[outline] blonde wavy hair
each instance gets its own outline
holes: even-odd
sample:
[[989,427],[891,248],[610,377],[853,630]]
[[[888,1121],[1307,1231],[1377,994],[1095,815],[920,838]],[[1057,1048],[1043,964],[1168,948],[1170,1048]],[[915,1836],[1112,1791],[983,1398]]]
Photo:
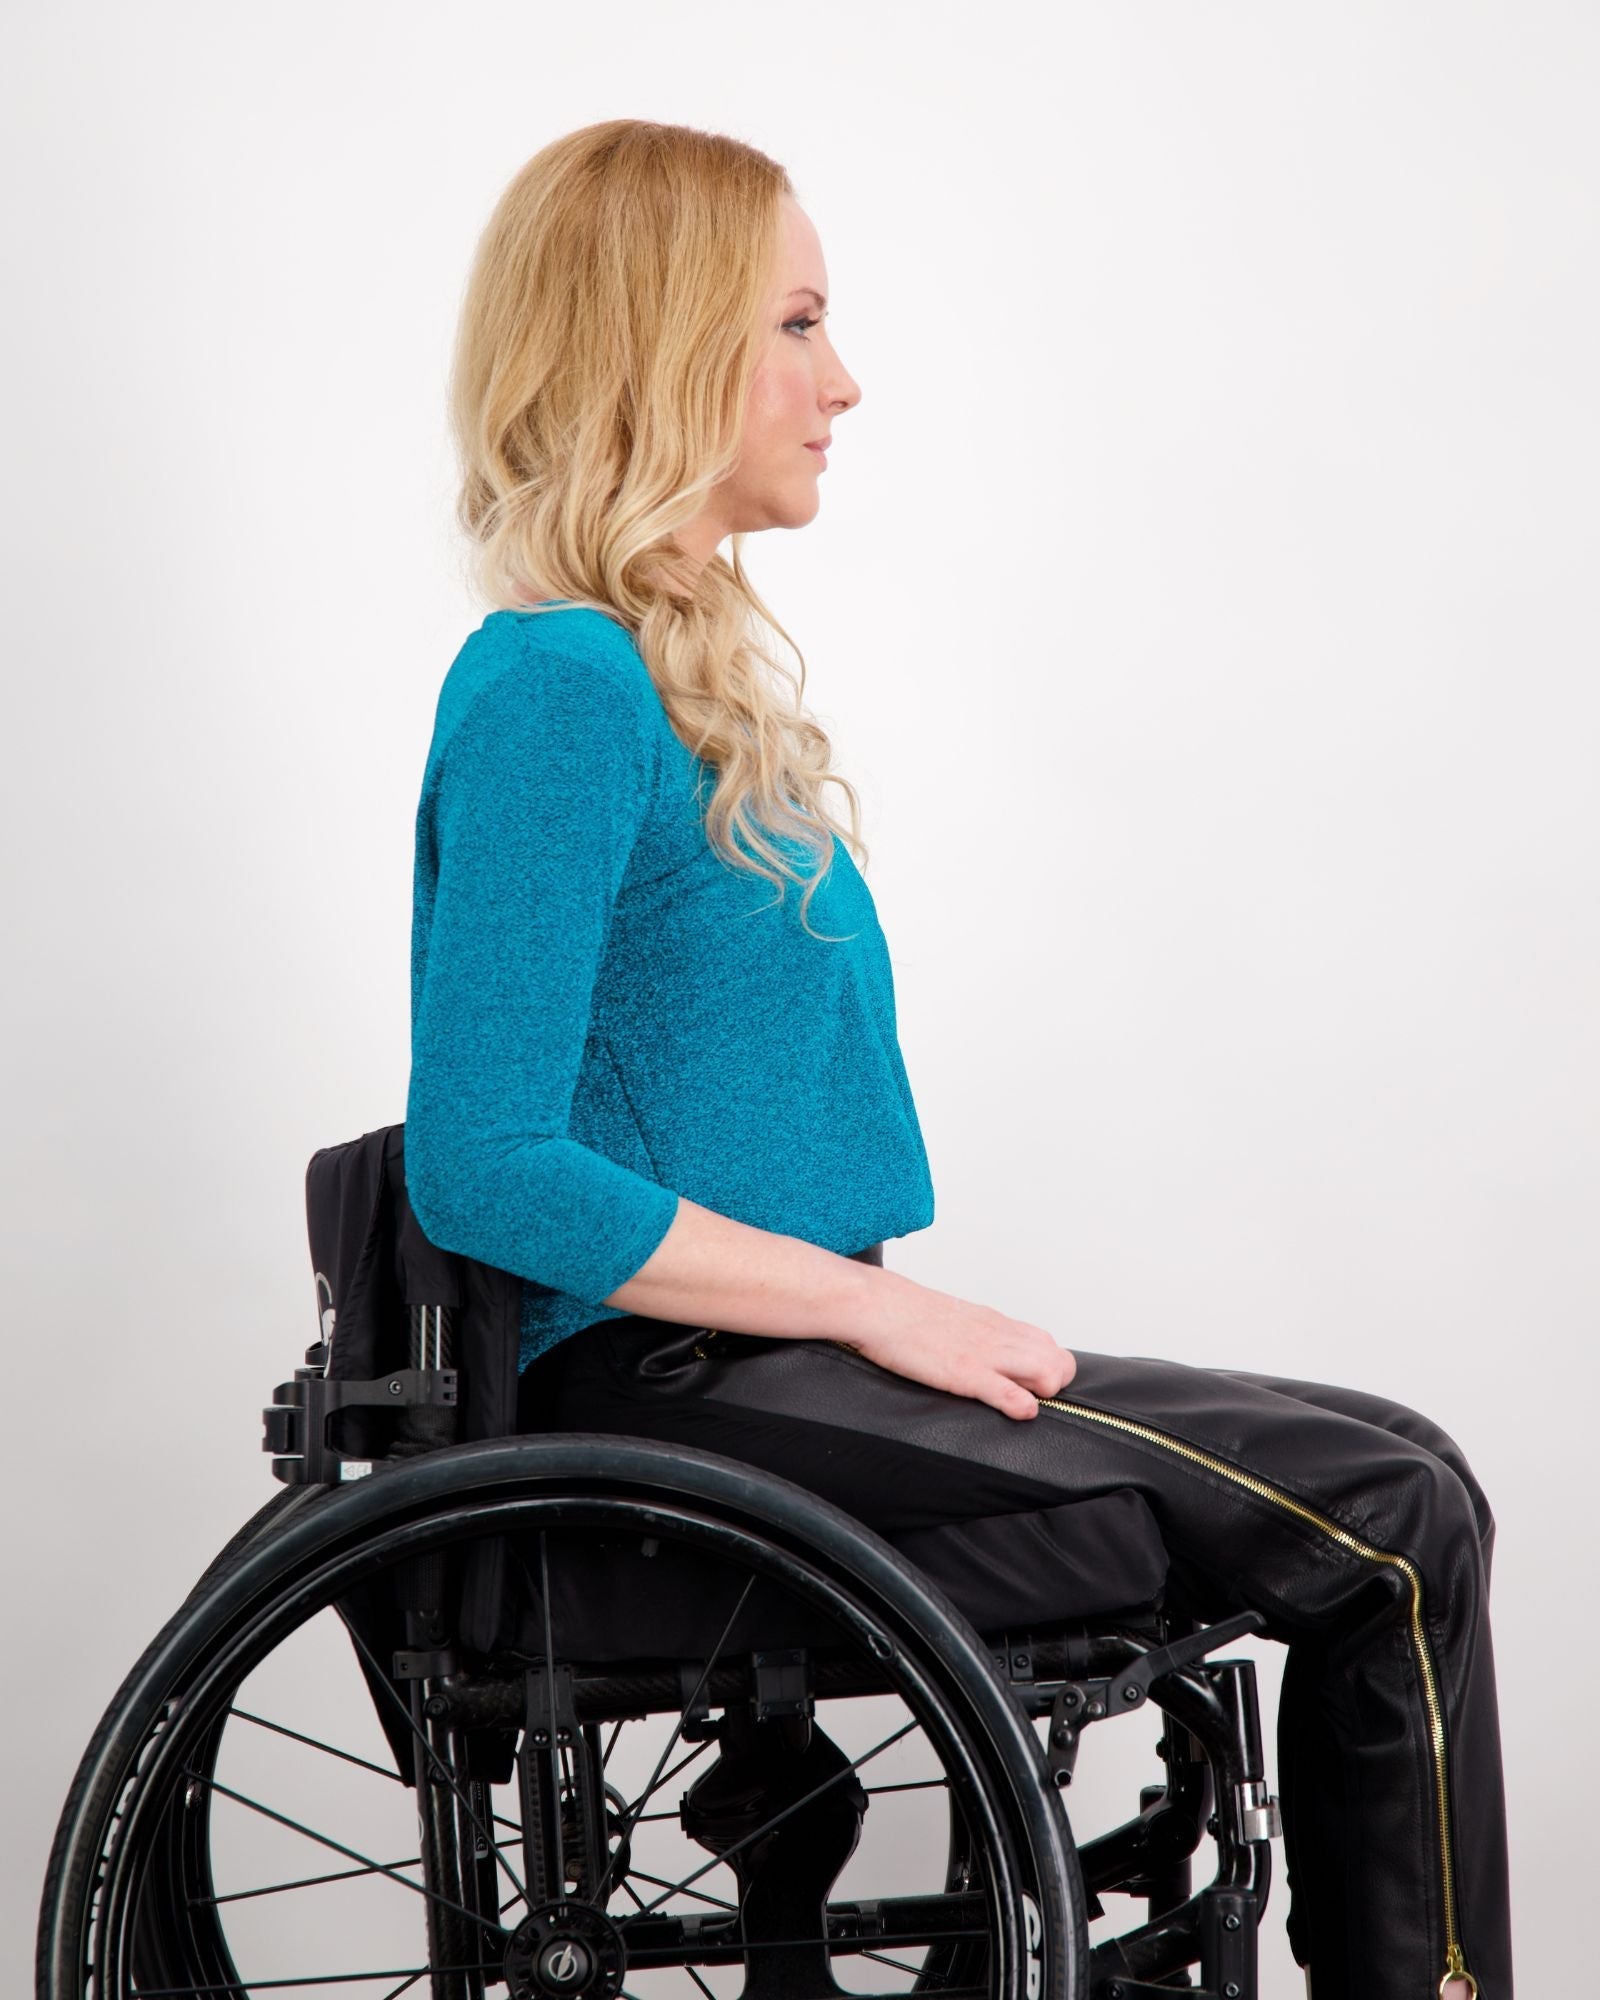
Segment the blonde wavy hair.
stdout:
[[[805,659],[756,593],[743,566],[740,532],[689,581],[674,536],[737,464],[748,391],[771,331],[765,323],[782,241],[781,197],[795,192],[785,169],[756,148],[723,134],[635,119],[612,119],[573,131],[536,152],[504,190],[477,245],[461,308],[450,378],[450,416],[461,467],[456,518],[469,537],[472,581],[485,603],[530,611],[544,597],[601,611],[631,634],[678,738],[717,775],[709,801],[700,793],[707,837],[726,862],[773,881],[781,905],[785,881],[803,882],[801,923],[839,835],[866,862],[856,788],[832,769],[829,736],[804,710]],[[830,815],[820,793],[837,784],[848,798],[849,826]],[[791,646],[798,676],[767,648],[766,630]],[[816,867],[802,874],[776,840],[810,851]]]

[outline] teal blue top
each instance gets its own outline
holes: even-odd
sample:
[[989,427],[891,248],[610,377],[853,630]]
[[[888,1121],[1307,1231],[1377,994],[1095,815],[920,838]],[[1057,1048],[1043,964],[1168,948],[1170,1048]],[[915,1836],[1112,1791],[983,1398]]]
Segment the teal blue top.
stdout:
[[[799,885],[776,885],[722,860],[701,820],[716,773],[677,738],[638,649],[621,623],[581,605],[545,611],[494,610],[467,639],[442,683],[416,823],[412,952],[412,1055],[405,1128],[406,1191],[432,1242],[522,1277],[521,1365],[581,1327],[627,1311],[602,1302],[641,1268],[667,1232],[682,1196],[729,1217],[845,1253],[929,1226],[935,1210],[927,1157],[898,1043],[891,964],[870,891],[840,839],[807,913],[819,940],[799,924]],[[805,871],[812,857],[797,841],[774,840]]]

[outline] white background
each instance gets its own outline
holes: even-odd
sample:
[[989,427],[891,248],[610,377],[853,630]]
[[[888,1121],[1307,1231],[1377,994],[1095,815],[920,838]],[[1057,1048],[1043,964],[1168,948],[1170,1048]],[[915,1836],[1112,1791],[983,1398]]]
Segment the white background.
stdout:
[[[726,129],[783,160],[823,238],[837,346],[865,395],[839,423],[815,523],[747,544],[757,582],[806,653],[808,697],[865,797],[870,880],[895,959],[903,1046],[934,1168],[939,1219],[888,1257],[920,1279],[1050,1326],[1066,1344],[1364,1384],[1426,1409],[1468,1450],[1500,1518],[1495,1599],[1523,1992],[1572,1991],[1591,1843],[1596,1201],[1600,1193],[1596,565],[1600,17],[1586,4],[842,5],[271,5],[59,5],[11,15],[4,131],[5,368],[7,1601],[4,1988],[21,1991],[49,1834],[79,1751],[126,1668],[216,1548],[270,1490],[257,1413],[315,1329],[301,1190],[310,1152],[405,1115],[412,818],[440,679],[482,611],[463,586],[442,395],[470,249],[506,179],[553,135],[632,114]],[[1088,1748],[1075,1814],[1113,1816],[1153,1774],[1146,1729]],[[1300,2000],[1278,1895],[1263,1934],[1268,2000]]]

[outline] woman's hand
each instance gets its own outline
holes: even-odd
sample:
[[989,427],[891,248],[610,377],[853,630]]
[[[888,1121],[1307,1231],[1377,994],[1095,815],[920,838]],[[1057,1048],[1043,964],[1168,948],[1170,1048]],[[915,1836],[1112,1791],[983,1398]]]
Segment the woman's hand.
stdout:
[[929,1287],[881,1266],[828,1250],[803,1239],[741,1223],[679,1196],[676,1215],[661,1243],[633,1277],[606,1297],[604,1304],[646,1317],[779,1338],[833,1339],[892,1372],[943,1390],[984,1401],[1014,1419],[1036,1416],[1039,1396],[1053,1396],[1073,1379],[1077,1362],[1045,1329]]
[[870,1290],[859,1302],[841,1342],[881,1367],[933,1387],[984,1402],[1012,1418],[1036,1417],[1041,1396],[1055,1396],[1071,1382],[1076,1370],[1075,1357],[1040,1326],[1010,1318],[995,1310],[919,1284],[901,1274],[873,1268]]

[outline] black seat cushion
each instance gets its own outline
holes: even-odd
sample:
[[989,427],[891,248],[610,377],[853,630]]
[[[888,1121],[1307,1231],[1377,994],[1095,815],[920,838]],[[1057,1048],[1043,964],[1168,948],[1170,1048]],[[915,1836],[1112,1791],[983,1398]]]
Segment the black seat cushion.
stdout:
[[1084,1618],[1158,1604],[1167,1576],[1168,1556],[1145,1500],[1129,1488],[1043,1510],[1001,1515],[890,1536],[893,1545],[945,1590],[981,1632]]
[[[984,1635],[1141,1611],[1160,1604],[1169,1560],[1145,1501],[1130,1489],[1041,1509],[900,1533],[888,1538],[904,1557],[932,1578]],[[566,1658],[605,1662],[706,1654],[732,1613],[749,1573],[664,1537],[647,1542],[636,1536],[566,1538],[556,1529],[546,1548],[557,1649]],[[807,1608],[778,1586],[762,1582],[750,1595],[723,1643],[728,1651],[836,1643],[841,1635],[830,1619]],[[541,1651],[540,1615],[535,1609],[539,1558],[534,1538],[513,1537],[513,1582],[519,1571],[523,1585],[502,1602],[522,1650]]]

